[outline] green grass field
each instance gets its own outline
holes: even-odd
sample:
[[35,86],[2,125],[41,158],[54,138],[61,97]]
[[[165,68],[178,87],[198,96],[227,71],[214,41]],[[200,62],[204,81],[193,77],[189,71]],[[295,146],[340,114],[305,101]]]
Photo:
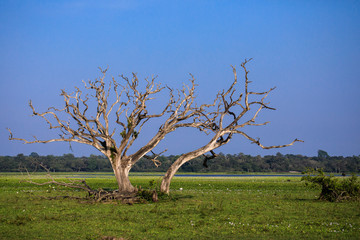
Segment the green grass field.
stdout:
[[[69,199],[53,200],[42,199],[41,197],[66,195],[77,196],[85,196],[84,192],[72,190],[57,186],[37,186],[27,183],[20,183],[21,176],[14,174],[0,174],[0,239],[101,239],[105,237],[114,237],[128,239],[360,239],[360,202],[330,203],[316,200],[319,190],[306,188],[300,177],[218,177],[175,177],[171,186],[171,198],[157,203],[126,205],[115,203],[92,203]],[[87,182],[92,188],[117,188],[112,174],[98,174],[81,174],[81,177],[88,177]],[[160,181],[160,177],[148,176],[131,176],[132,184],[147,188],[151,180]],[[54,174],[57,178],[71,177],[71,174]],[[41,174],[34,177],[39,181],[46,181]]]

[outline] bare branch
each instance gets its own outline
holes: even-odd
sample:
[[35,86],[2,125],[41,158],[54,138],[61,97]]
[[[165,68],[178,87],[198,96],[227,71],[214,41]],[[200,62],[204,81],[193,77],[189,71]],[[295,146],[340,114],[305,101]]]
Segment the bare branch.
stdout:
[[[46,185],[53,184],[66,187],[80,189],[84,190],[92,194],[93,194],[97,191],[91,188],[86,184],[85,180],[73,180],[69,179],[70,182],[58,181],[54,179],[50,172],[50,169],[46,167],[43,163],[35,162],[33,162],[33,163],[38,165],[47,172],[46,176],[51,180],[46,182],[40,183],[38,183],[31,180],[26,180],[26,182],[36,185],[42,186]],[[30,177],[30,173],[25,169],[27,173],[28,177]]]
[[241,131],[237,131],[235,132],[242,135],[253,143],[259,146],[263,149],[269,149],[278,148],[282,148],[286,147],[291,146],[296,142],[305,142],[302,140],[300,140],[296,138],[295,140],[288,144],[281,145],[265,146],[260,143],[260,138],[256,139],[255,139],[251,137],[245,133]]
[[154,165],[157,167],[159,167],[161,164],[162,163],[158,160],[157,159],[159,156],[167,151],[167,149],[165,149],[165,150],[159,153],[160,154],[156,154],[152,151],[150,152],[154,155],[153,156],[149,156],[145,155],[144,158],[148,159],[152,161],[153,161]]

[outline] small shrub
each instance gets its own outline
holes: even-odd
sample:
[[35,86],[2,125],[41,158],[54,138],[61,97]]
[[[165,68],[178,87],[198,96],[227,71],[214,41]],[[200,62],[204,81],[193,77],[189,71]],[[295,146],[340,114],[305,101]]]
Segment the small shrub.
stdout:
[[144,200],[152,202],[157,202],[158,200],[157,194],[156,190],[150,190],[139,188],[137,194],[137,196]]
[[147,202],[156,202],[160,200],[168,200],[172,198],[169,195],[162,192],[160,190],[159,184],[154,180],[150,180],[149,183],[149,189],[142,189],[140,185],[138,189],[137,196],[139,197]]
[[360,183],[356,175],[352,175],[352,177],[346,178],[336,178],[332,175],[329,176],[325,175],[322,169],[309,169],[303,174],[307,174],[302,177],[302,181],[305,181],[306,185],[309,185],[313,187],[321,187],[321,192],[319,198],[320,200],[324,200],[334,202],[342,201],[347,200],[360,200]]

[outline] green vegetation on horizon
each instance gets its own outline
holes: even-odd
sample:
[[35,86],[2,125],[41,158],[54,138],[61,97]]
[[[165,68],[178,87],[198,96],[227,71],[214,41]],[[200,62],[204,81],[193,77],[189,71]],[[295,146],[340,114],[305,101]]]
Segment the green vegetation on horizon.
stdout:
[[[299,155],[293,155],[291,154],[283,155],[279,153],[273,156],[269,155],[263,157],[259,156],[253,156],[242,154],[219,154],[216,158],[212,159],[207,162],[208,168],[203,166],[204,161],[204,157],[199,157],[184,164],[179,170],[181,172],[274,172],[304,171],[308,168],[320,168],[327,172],[348,173],[360,173],[360,156],[345,157],[339,156],[328,156],[325,151],[319,151],[318,157],[310,157]],[[33,164],[34,161],[41,162],[53,171],[60,172],[93,172],[97,171],[108,172],[113,172],[109,160],[102,156],[91,155],[90,157],[76,157],[72,154],[65,154],[62,156],[55,156],[51,155],[45,156],[40,156],[36,153],[31,153],[29,157],[22,154],[15,156],[0,156],[0,172],[15,172],[22,168],[26,168],[30,171],[41,170],[36,164]],[[157,168],[152,161],[147,159],[142,159],[133,166],[131,172],[166,172],[170,166],[179,156],[169,155],[171,156],[160,156],[158,159],[162,164]]]
[[[105,236],[129,239],[314,239],[357,239],[360,234],[360,203],[355,201],[336,203],[318,201],[319,189],[308,189],[299,178],[283,177],[230,177],[174,178],[171,187],[171,199],[149,204],[124,205],[115,203],[107,204],[96,204],[69,199],[53,200],[42,199],[41,197],[68,195],[75,196],[86,196],[83,192],[52,185],[38,186],[27,183],[20,183],[21,177],[10,174],[1,174],[0,179],[0,239],[100,239]],[[87,183],[94,188],[108,188],[113,189],[117,188],[115,179],[110,174],[108,177],[87,179]],[[132,184],[147,188],[152,180],[159,181],[160,177],[148,176],[131,176]],[[58,174],[56,178],[63,178],[66,176]],[[42,176],[38,181],[46,181]]]

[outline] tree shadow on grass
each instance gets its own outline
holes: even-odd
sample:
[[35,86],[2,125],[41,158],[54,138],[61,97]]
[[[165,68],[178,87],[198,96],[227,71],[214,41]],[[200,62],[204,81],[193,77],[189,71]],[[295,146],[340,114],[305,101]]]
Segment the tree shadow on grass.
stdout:
[[191,199],[195,197],[192,195],[186,195],[174,193],[169,195],[168,194],[169,199],[173,201],[175,201],[183,199]]
[[320,200],[316,198],[311,199],[309,198],[296,198],[292,200],[295,200],[293,201],[308,202],[317,202]]

